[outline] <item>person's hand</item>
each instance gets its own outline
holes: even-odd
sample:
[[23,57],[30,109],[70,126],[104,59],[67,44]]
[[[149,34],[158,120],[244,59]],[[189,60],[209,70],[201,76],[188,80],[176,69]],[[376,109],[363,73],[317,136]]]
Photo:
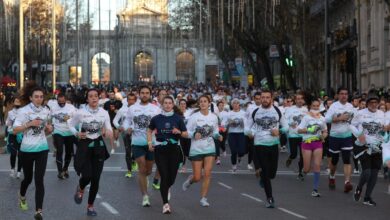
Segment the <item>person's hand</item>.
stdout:
[[366,142],[366,138],[364,134],[363,134],[359,136],[358,139],[360,143],[365,144]]
[[349,118],[349,114],[343,113],[345,114],[343,114],[338,117],[339,121],[347,121]]
[[45,127],[46,134],[47,133],[51,133],[53,130],[53,126],[51,124],[47,124]]
[[220,135],[218,138],[218,139],[221,143],[223,140],[223,136]]
[[194,135],[195,140],[200,140],[202,137],[200,133],[195,133],[195,137]]
[[385,126],[384,127],[384,131],[387,131],[385,132],[390,131],[390,124]]
[[109,138],[110,140],[113,136],[113,132],[109,130],[103,130],[102,135],[104,138]]
[[27,127],[38,127],[42,124],[42,120],[36,119],[34,120],[33,120],[27,123]]
[[132,129],[130,127],[127,131],[129,135],[130,134],[131,136],[132,132]]
[[148,146],[149,151],[152,152],[154,151],[154,148],[152,143],[149,143]]
[[179,129],[175,128],[173,128],[172,133],[173,134],[181,134],[182,133]]
[[279,129],[275,128],[271,130],[271,135],[274,136],[279,136],[280,134]]
[[86,132],[80,132],[76,135],[81,139],[86,139],[86,136],[87,138]]
[[307,128],[304,128],[300,129],[300,132],[305,133],[307,133]]

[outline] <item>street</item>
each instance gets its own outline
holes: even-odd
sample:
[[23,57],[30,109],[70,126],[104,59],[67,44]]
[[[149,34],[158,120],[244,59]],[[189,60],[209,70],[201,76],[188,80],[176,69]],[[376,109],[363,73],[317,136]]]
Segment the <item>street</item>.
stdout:
[[[357,203],[352,200],[352,193],[346,194],[342,191],[342,176],[337,177],[337,186],[335,191],[330,191],[327,186],[327,176],[323,172],[319,190],[321,198],[311,198],[312,176],[308,175],[303,183],[297,180],[294,166],[289,170],[283,165],[288,153],[280,153],[278,176],[272,183],[276,205],[276,209],[266,209],[264,203],[265,195],[253,173],[246,170],[246,157],[242,161],[237,174],[231,174],[230,157],[222,157],[222,165],[214,167],[210,191],[208,197],[211,206],[205,209],[199,205],[200,195],[200,184],[195,184],[186,192],[182,192],[181,185],[190,172],[185,174],[179,173],[176,179],[176,183],[171,191],[172,195],[171,199],[172,215],[162,215],[162,200],[159,192],[149,187],[151,198],[151,207],[145,208],[141,206],[142,197],[139,191],[135,175],[130,179],[124,178],[125,166],[123,146],[106,161],[104,171],[101,178],[99,192],[94,205],[99,215],[93,219],[232,219],[356,219],[367,219],[375,216],[377,220],[388,219],[389,212],[388,207],[390,197],[387,193],[388,182],[381,176],[373,193],[373,199],[378,203],[377,207],[364,206],[361,202]],[[45,181],[44,219],[92,219],[86,215],[86,205],[87,195],[86,193],[82,205],[76,205],[73,200],[73,195],[78,179],[72,167],[71,175],[68,180],[59,180],[56,175],[55,160],[50,152],[49,156]],[[9,156],[2,154],[0,158],[0,207],[1,219],[32,219],[35,207],[34,200],[34,183],[30,185],[27,194],[29,211],[23,212],[18,208],[18,191],[21,180],[9,178]],[[356,184],[358,177],[354,175],[352,183]]]

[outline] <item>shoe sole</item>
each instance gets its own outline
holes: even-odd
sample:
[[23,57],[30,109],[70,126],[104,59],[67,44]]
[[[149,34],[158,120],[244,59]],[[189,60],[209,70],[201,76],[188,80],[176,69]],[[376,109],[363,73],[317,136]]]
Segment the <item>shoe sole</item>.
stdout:
[[376,206],[376,205],[365,202],[363,202],[364,205],[371,206]]

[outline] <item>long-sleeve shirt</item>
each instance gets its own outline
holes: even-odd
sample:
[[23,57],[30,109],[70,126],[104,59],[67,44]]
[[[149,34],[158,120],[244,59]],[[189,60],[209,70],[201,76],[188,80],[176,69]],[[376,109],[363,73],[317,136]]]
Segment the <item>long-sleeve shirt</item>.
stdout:
[[51,109],[51,115],[54,128],[53,134],[58,134],[62,136],[69,136],[73,135],[67,123],[67,119],[68,120],[76,113],[77,109],[72,105],[67,103],[64,107],[60,107],[58,104],[53,106]]
[[248,131],[248,124],[246,114],[244,111],[241,110],[237,112],[233,111],[230,111],[222,121],[222,126],[228,128],[228,133],[244,133],[247,129]]
[[282,125],[283,126],[285,130],[287,130],[288,137],[293,138],[303,137],[302,136],[301,134],[298,134],[298,127],[302,120],[305,115],[307,115],[308,110],[307,109],[306,107],[301,107],[293,106],[288,108],[287,108],[284,115],[286,124]]
[[12,110],[8,112],[8,115],[6,121],[7,130],[9,133],[13,133],[13,125],[16,119],[18,109],[14,108]]
[[[356,110],[350,103],[342,104],[338,101],[331,105],[326,114],[325,117],[327,123],[331,123],[331,127],[330,134],[331,137],[342,138],[351,137],[352,135],[350,127],[351,122],[353,118],[356,113]],[[334,116],[339,116],[342,114],[348,114],[349,117],[348,120],[341,122],[335,122],[337,123],[332,122]]]
[[114,127],[115,126],[118,130],[121,127],[123,127],[123,124],[126,118],[126,115],[128,111],[129,107],[126,105],[125,105],[121,107],[116,114],[113,120]]

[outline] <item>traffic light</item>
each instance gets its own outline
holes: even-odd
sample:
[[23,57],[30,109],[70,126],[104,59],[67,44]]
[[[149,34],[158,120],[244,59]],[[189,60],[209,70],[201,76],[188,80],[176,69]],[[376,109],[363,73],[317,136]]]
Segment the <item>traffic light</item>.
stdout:
[[294,66],[294,62],[292,58],[286,57],[288,58],[285,58],[286,65],[290,67],[293,67]]

